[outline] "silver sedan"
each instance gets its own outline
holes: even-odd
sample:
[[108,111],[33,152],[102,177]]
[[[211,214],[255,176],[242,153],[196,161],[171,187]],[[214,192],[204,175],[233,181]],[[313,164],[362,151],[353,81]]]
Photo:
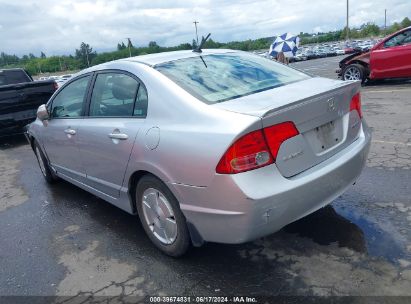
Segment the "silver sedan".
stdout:
[[359,82],[346,82],[310,76],[286,66],[252,54],[229,50],[203,50],[202,53],[183,51],[147,55],[110,62],[87,69],[70,78],[51,98],[46,105],[40,106],[37,118],[28,128],[27,137],[37,157],[42,174],[48,182],[64,179],[132,214],[137,214],[148,236],[155,245],[169,256],[183,255],[191,245],[200,246],[205,242],[239,244],[270,234],[330,203],[357,180],[366,162],[371,136],[362,114]]

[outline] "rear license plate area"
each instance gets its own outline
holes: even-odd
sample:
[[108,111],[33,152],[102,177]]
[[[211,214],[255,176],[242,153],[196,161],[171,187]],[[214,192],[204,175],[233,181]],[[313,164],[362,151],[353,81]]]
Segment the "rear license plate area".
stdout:
[[306,139],[310,144],[313,150],[317,154],[322,154],[334,147],[340,144],[343,140],[343,133],[342,120],[338,119],[333,121],[328,122],[309,131],[304,134]]
[[315,129],[317,137],[320,141],[321,147],[322,150],[326,150],[334,146],[339,140],[338,136],[336,136],[335,131],[335,125],[333,121],[330,122],[325,124]]

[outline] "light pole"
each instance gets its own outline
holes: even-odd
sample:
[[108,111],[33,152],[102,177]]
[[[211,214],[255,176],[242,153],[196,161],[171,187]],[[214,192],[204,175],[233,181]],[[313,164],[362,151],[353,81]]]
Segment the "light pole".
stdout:
[[385,9],[385,13],[384,26],[384,33],[386,36],[387,32],[386,30],[387,16],[387,9]]
[[350,40],[349,39],[349,0],[347,0],[347,4],[346,9],[347,9],[346,16],[346,41]]
[[89,52],[87,47],[86,50],[86,54],[87,66],[90,67],[89,56]]
[[192,22],[195,24],[196,34],[196,41],[198,47],[198,39],[197,24],[200,22],[197,21]]

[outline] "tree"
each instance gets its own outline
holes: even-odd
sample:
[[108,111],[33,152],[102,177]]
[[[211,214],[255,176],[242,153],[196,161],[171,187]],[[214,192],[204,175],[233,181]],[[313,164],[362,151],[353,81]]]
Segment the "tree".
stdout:
[[194,39],[193,38],[192,45],[192,49],[196,49],[197,47],[197,41]]
[[393,33],[400,30],[402,28],[401,24],[397,23],[399,22],[394,22],[389,28],[389,33]]
[[[341,31],[339,39],[340,38],[341,40],[345,40],[347,35],[347,27],[343,27],[345,28]],[[348,33],[350,38],[352,38],[351,35],[352,32],[350,28],[348,28]]]
[[82,67],[89,67],[92,60],[97,54],[94,52],[93,51],[89,44],[87,44],[84,42],[82,42],[80,46],[80,49],[76,49],[75,51],[75,55],[76,59],[80,60],[82,64]]
[[373,23],[368,23],[361,26],[360,36],[363,37],[378,36],[380,33],[380,28],[376,25]]
[[121,42],[121,43],[122,44],[118,43],[117,48],[117,50],[120,50],[118,51],[126,49],[128,47],[123,43],[125,42]]
[[41,57],[42,58],[46,58],[46,56],[44,52],[41,52],[40,58]]
[[150,41],[148,47],[151,48],[159,48],[159,47],[155,41]]
[[407,17],[406,17],[401,21],[401,25],[403,28],[411,26],[411,20]]

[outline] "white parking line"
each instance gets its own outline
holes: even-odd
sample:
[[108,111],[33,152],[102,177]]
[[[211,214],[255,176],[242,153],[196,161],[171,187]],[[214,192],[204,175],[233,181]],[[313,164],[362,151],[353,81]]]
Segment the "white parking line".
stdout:
[[314,70],[319,70],[322,68],[320,67],[310,67],[308,68],[302,68],[303,71]]
[[411,89],[404,89],[382,90],[368,90],[364,89],[363,92],[366,93],[384,93],[401,92],[411,92]]
[[390,144],[404,146],[410,146],[411,148],[411,143],[396,142],[390,141],[373,140],[372,140],[372,143],[377,143]]

